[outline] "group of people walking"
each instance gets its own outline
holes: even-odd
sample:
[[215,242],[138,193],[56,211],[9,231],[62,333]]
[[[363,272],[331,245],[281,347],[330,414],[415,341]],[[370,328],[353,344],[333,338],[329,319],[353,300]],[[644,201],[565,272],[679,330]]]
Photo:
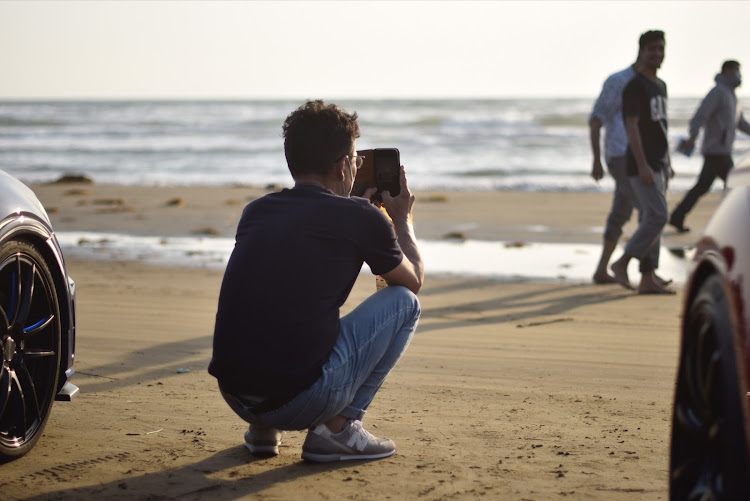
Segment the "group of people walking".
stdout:
[[[667,85],[657,75],[665,56],[665,37],[663,31],[651,30],[640,35],[638,57],[631,66],[607,78],[589,119],[591,145],[594,158],[591,176],[598,181],[604,174],[601,160],[600,129],[605,128],[604,154],[607,168],[615,182],[614,197],[605,227],[602,253],[593,277],[594,283],[618,283],[629,289],[635,289],[642,294],[675,294],[668,281],[657,275],[662,232],[667,223],[681,233],[690,231],[684,224],[686,216],[701,196],[709,190],[716,176],[725,181],[733,165],[731,154],[736,128],[750,135],[750,125],[743,116],[737,104],[735,89],[741,84],[740,64],[733,60],[725,61],[716,79],[716,85],[704,99],[690,121],[689,136],[679,147],[685,152],[692,151],[701,127],[704,131],[701,151],[704,157],[703,168],[696,184],[670,214],[666,194],[669,179],[673,177],[668,137],[667,104]],[[625,223],[630,219],[633,209],[638,210],[638,227],[627,243],[622,256],[607,269]],[[638,260],[641,280],[637,288],[631,285],[628,274],[628,264],[633,259]]]

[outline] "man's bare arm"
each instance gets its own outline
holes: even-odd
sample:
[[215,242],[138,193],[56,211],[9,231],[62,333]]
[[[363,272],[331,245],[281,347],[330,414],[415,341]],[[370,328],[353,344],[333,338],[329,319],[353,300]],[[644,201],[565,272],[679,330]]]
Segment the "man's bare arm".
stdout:
[[654,185],[655,181],[653,171],[647,161],[643,148],[638,125],[639,119],[638,115],[628,115],[625,119],[625,123],[629,146],[634,156],[637,166],[639,177],[644,185],[649,186]]
[[395,231],[399,245],[405,257],[395,269],[382,275],[389,285],[401,285],[410,289],[413,293],[417,294],[423,285],[424,277],[424,264],[418,247],[413,225],[412,209],[416,197],[409,191],[403,166],[402,165],[400,175],[401,191],[397,197],[391,197],[387,191],[382,194],[383,204],[393,221]]
[[603,178],[603,169],[601,161],[600,140],[600,131],[602,124],[598,117],[594,117],[589,121],[590,135],[590,140],[593,156],[592,178],[597,181]]

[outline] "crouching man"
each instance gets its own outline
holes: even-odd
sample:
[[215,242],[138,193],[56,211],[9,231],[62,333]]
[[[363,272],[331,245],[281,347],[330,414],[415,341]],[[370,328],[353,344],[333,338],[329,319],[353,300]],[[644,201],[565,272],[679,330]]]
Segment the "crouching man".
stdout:
[[[412,209],[415,198],[408,189],[403,166],[400,175],[401,191],[395,198],[383,192],[383,203],[393,221],[368,200],[375,190],[366,191],[365,198],[350,197],[355,175],[363,160],[357,156],[355,143],[360,134],[356,115],[320,101],[309,101],[288,116],[283,125],[284,151],[295,187],[261,197],[246,206],[238,226],[235,246],[227,265],[220,292],[209,372],[218,379],[220,391],[232,410],[250,424],[244,442],[254,455],[277,455],[282,431],[309,429],[302,450],[302,459],[319,462],[390,457],[396,450],[393,441],[375,437],[363,428],[362,420],[377,391],[408,346],[417,325],[421,309],[416,295],[423,284],[424,270],[412,223]],[[390,285],[373,294],[345,317],[339,314],[365,262]]]

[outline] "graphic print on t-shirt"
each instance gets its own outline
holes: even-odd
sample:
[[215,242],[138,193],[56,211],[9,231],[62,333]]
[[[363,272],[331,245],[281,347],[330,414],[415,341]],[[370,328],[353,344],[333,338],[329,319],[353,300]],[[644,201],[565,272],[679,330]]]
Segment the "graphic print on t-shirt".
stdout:
[[650,110],[651,120],[657,122],[655,121],[666,120],[667,118],[667,106],[666,97],[661,95],[651,96],[650,103]]

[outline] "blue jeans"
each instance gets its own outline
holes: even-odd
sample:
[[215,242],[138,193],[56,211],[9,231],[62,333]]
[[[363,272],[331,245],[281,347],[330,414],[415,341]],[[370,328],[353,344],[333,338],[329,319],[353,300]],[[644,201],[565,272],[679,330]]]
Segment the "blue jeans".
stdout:
[[242,396],[221,392],[230,407],[248,423],[285,430],[301,430],[325,422],[338,415],[353,419],[362,420],[375,395],[410,343],[416,328],[421,310],[417,296],[403,286],[387,286],[369,297],[350,313],[341,318],[339,335],[328,360],[322,368],[322,375],[314,384],[277,409],[254,413],[252,403]]

